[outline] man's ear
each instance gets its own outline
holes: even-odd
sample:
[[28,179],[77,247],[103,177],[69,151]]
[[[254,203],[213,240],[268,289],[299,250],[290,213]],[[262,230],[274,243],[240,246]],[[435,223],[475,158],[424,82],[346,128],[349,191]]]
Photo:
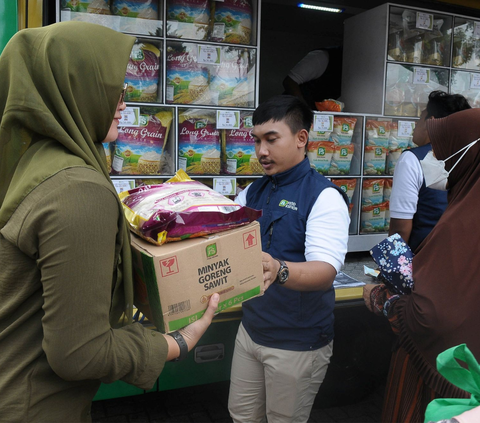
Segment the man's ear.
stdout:
[[308,142],[309,133],[307,130],[303,129],[301,129],[297,134],[297,147],[299,148],[303,148],[303,150]]

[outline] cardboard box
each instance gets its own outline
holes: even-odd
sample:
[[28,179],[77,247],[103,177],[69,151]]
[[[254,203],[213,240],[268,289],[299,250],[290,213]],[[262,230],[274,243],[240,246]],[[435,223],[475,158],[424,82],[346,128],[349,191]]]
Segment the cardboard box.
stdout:
[[261,294],[263,283],[263,274],[260,229],[258,222],[253,222],[247,225],[208,236],[169,243],[159,246],[151,244],[132,234],[132,248],[134,267],[135,289],[135,306],[162,332],[170,332],[181,328],[200,318],[206,309],[210,296],[214,293],[220,293],[219,311],[241,303],[246,300]]

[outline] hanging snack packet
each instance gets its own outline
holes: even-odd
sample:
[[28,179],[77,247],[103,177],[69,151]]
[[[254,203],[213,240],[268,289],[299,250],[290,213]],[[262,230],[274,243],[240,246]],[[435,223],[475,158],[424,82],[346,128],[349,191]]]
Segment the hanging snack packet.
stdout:
[[383,147],[365,146],[364,161],[364,171],[365,175],[381,175],[385,174],[386,158],[387,149]]
[[238,44],[250,44],[251,37],[252,17],[252,8],[249,0],[227,0],[223,1],[215,1],[214,4],[215,9],[214,14],[214,20],[212,32],[210,38],[211,41],[224,42]]
[[209,72],[207,67],[198,63],[198,46],[194,44],[187,44],[171,45],[167,48],[167,63],[166,76],[167,80],[166,95],[166,103],[194,104],[211,104],[209,96],[204,96],[208,92],[209,78]]
[[387,207],[387,203],[385,202],[377,205],[363,206],[361,214],[361,228],[360,233],[364,233],[381,232],[385,231],[385,215]]
[[343,117],[335,116],[334,121],[333,130],[330,136],[330,141],[334,142],[338,145],[347,145],[351,144],[354,130],[357,119],[352,117]]
[[139,187],[119,194],[124,210],[125,215],[131,230],[146,240],[159,246],[166,242],[177,241],[223,231],[247,224],[259,218],[263,212],[241,206],[198,181],[191,180],[181,169],[175,177],[162,184]]
[[335,145],[330,167],[328,171],[328,175],[349,175],[350,171],[350,167],[354,152],[354,144],[347,145]]
[[383,198],[384,185],[385,179],[366,179],[363,181],[362,194],[362,206],[378,205],[384,201]]
[[366,123],[366,145],[371,146],[377,146],[387,148],[389,144],[390,132],[390,122],[373,120],[369,119]]
[[310,162],[315,168],[318,172],[324,175],[327,175],[330,169],[332,158],[334,153],[335,147],[334,143],[330,141],[309,141],[307,148],[307,156]]
[[159,84],[160,54],[160,50],[152,44],[142,43],[136,43],[133,47],[127,67],[125,81],[128,85],[124,100],[126,101],[156,102],[160,93]]
[[255,154],[255,141],[252,135],[253,124],[251,112],[242,112],[240,118],[240,129],[228,129],[224,131],[225,140],[226,166],[225,173],[232,175],[242,175],[263,174],[263,168],[260,164]]
[[357,181],[356,179],[332,179],[332,182],[340,188],[346,194],[350,204],[352,203],[352,199],[354,194]]
[[161,161],[173,116],[171,110],[160,111],[156,108],[149,113],[149,108],[143,108],[140,117],[140,127],[126,127],[122,126],[118,128],[118,137],[115,143],[115,155],[113,159],[112,167],[114,174],[127,175],[155,175],[161,173]]
[[209,174],[214,175],[220,174],[221,164],[221,153],[220,132],[216,128],[216,114],[215,110],[200,109],[189,109],[179,114],[178,137],[178,144],[179,168],[183,170],[188,174],[197,175]]
[[207,37],[210,18],[210,0],[167,0],[167,36],[172,37],[200,40],[205,40]]

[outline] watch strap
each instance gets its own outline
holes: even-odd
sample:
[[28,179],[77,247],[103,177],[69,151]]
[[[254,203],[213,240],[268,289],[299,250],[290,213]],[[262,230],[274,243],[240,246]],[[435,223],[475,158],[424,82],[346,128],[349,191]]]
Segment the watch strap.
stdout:
[[179,346],[180,350],[180,356],[175,359],[170,361],[176,362],[184,360],[187,357],[188,353],[188,346],[184,338],[180,332],[179,331],[175,331],[167,334],[172,337],[173,337]]

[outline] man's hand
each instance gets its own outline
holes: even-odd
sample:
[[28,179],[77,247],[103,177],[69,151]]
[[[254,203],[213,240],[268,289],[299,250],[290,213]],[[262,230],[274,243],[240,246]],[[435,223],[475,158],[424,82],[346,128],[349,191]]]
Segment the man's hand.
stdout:
[[276,260],[268,253],[262,252],[263,277],[264,281],[264,287],[263,292],[267,290],[270,285],[275,282],[278,272],[280,268],[280,263]]

